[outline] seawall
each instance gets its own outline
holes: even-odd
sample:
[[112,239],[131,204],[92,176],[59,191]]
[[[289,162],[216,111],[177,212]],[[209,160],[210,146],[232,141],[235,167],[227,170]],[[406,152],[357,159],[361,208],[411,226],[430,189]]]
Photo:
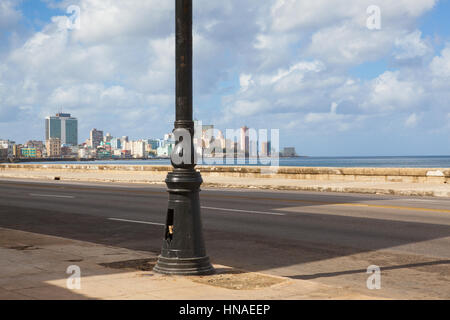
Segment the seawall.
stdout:
[[[450,168],[435,169],[417,168],[353,168],[281,167],[271,170],[265,167],[221,166],[200,166],[196,168],[201,172],[206,186],[234,188],[252,188],[286,190],[297,190],[368,193],[450,197]],[[53,180],[57,179],[69,181],[84,181],[162,184],[167,174],[172,168],[168,166],[147,165],[143,166],[129,165],[60,164],[0,164],[0,178],[16,178]]]

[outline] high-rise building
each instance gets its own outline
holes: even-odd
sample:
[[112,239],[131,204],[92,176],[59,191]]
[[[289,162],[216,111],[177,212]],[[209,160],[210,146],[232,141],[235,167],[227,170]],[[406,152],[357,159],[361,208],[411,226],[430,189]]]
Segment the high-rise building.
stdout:
[[78,120],[69,114],[63,113],[59,113],[55,116],[47,117],[45,121],[45,141],[52,139],[50,138],[55,138],[60,139],[62,145],[63,144],[75,146],[78,145]]
[[90,143],[91,148],[95,149],[99,146],[100,146],[103,141],[104,137],[103,135],[103,131],[100,131],[96,129],[92,129],[90,133]]
[[104,138],[104,142],[106,143],[111,142],[111,141],[113,138],[111,134],[109,133],[108,132]]
[[240,146],[239,144],[240,150],[238,150],[246,155],[250,154],[249,153],[250,146],[249,135],[249,128],[245,126],[240,129]]
[[127,149],[127,145],[129,141],[129,137],[127,136],[123,136],[121,139],[121,148],[124,150],[129,150],[131,149]]

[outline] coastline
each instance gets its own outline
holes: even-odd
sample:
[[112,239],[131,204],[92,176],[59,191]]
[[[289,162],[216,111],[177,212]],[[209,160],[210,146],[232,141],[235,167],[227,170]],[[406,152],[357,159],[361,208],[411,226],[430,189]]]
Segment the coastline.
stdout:
[[[359,193],[387,195],[444,197],[450,197],[450,168],[334,168],[312,167],[280,167],[276,168],[241,166],[200,166],[196,168],[201,172],[204,182],[202,187],[217,188],[228,188],[327,192]],[[85,164],[0,164],[0,179],[40,180],[45,181],[114,183],[137,184],[156,184],[163,185],[167,175],[173,168],[168,165],[107,165]]]
[[[242,158],[222,159],[224,158],[205,158],[197,165],[236,166],[253,167],[258,166],[301,167],[308,167],[359,168],[450,168],[450,156],[438,156],[378,156],[368,157],[364,156],[348,157],[315,157],[309,156],[287,157],[280,157],[279,159],[263,158],[259,159],[253,158],[248,159]],[[3,162],[4,164],[13,163],[19,164],[24,163],[34,164],[33,163],[50,165],[53,164],[82,164],[107,165],[171,165],[169,158],[159,157],[161,158],[130,159],[115,159],[107,160],[85,159],[70,158],[56,159],[23,159],[12,162]]]

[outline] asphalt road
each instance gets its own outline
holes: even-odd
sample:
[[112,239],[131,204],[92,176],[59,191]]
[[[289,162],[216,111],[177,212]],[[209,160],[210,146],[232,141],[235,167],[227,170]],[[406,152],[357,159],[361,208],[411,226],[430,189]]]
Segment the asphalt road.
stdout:
[[[439,298],[450,299],[450,199],[402,197],[328,193],[208,189],[201,192],[202,214],[206,246],[212,262],[248,270],[319,282],[335,286],[349,288],[367,295],[401,299],[422,298]],[[0,180],[0,227],[8,228],[133,249],[160,252],[168,196],[164,186],[125,185]],[[382,289],[368,290],[366,284],[368,276],[367,269],[371,265],[380,266],[382,273]]]

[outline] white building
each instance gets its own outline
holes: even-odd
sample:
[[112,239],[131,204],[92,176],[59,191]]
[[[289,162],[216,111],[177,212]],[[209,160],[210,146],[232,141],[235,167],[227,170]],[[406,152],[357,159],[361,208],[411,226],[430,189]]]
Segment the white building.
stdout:
[[13,157],[14,153],[14,147],[15,143],[14,141],[6,140],[0,140],[0,148],[5,149],[7,149],[7,157],[9,158]]
[[157,149],[157,156],[165,158],[165,157],[169,157],[171,156],[174,145],[175,144],[167,144],[164,146],[162,146]]
[[88,150],[84,148],[80,149],[78,151],[78,157],[81,159],[87,159],[88,157]]
[[146,142],[142,140],[138,140],[140,141],[134,141],[130,142],[131,148],[130,147],[132,157],[135,158],[147,158],[148,156],[146,145]]

